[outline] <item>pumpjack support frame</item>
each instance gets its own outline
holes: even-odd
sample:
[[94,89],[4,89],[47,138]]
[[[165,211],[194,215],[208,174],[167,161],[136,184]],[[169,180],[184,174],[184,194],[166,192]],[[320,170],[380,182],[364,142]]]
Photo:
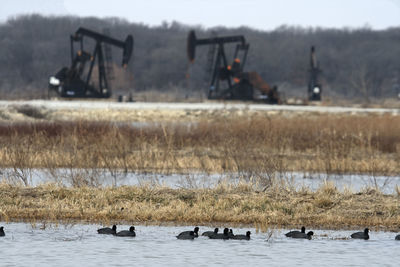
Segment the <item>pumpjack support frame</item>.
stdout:
[[[197,39],[196,35],[194,31],[190,31],[187,40],[187,55],[190,62],[194,62],[196,55],[196,47],[204,45],[217,45],[217,50],[212,69],[210,83],[208,90],[208,99],[222,99],[245,100],[254,100],[254,86],[264,95],[267,102],[274,103],[279,103],[279,97],[276,88],[272,89],[265,83],[257,73],[253,72],[243,72],[244,66],[246,62],[250,45],[246,41],[245,37],[241,35],[232,36],[216,37]],[[232,63],[229,66],[225,50],[225,44],[236,44]],[[226,88],[222,90],[220,82],[226,82]]]
[[[247,56],[249,46],[244,37],[240,35],[236,36],[215,37],[202,39],[197,39],[194,31],[190,31],[188,36],[187,45],[187,51],[188,59],[194,63],[196,47],[202,45],[217,45],[217,50],[216,55],[213,61],[210,84],[208,90],[208,99],[239,99],[244,97],[242,93],[237,90],[238,85],[234,84],[234,79],[242,72]],[[229,65],[226,55],[225,48],[225,44],[229,44],[227,43],[236,44],[234,56],[234,61],[232,65]],[[227,89],[220,89],[220,83],[223,80],[227,85]],[[250,96],[245,96],[245,98],[252,98],[252,92]],[[246,88],[246,93],[248,94],[250,88]],[[239,54],[242,54],[242,59],[239,59]],[[242,81],[243,85],[246,82]],[[250,91],[252,91],[251,87]]]
[[315,46],[311,46],[310,55],[310,67],[309,71],[308,88],[308,97],[309,101],[321,101],[322,90],[322,86],[319,81],[319,77],[322,71],[319,66],[316,55]]
[[[70,36],[71,56],[71,66],[63,68],[54,75],[49,78],[49,92],[54,91],[61,97],[92,98],[109,98],[112,93],[108,80],[105,65],[103,46],[106,44],[114,46],[123,50],[122,59],[122,66],[126,68],[133,53],[134,41],[132,35],[128,35],[124,42],[97,32],[81,27],[74,34]],[[95,40],[95,45],[92,54],[84,50],[84,38],[89,38]],[[91,83],[92,73],[97,59],[98,71],[98,88]],[[75,52],[75,43],[79,43],[79,50]],[[90,61],[89,69],[85,72],[86,65]]]

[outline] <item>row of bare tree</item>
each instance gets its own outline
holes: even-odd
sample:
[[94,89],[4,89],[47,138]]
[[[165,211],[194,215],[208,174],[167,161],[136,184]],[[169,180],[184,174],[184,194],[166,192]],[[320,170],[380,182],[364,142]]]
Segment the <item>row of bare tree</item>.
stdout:
[[[0,25],[0,98],[31,97],[46,97],[48,76],[55,74],[61,68],[70,64],[69,36],[82,26],[101,32],[107,27],[113,37],[124,39],[127,34],[133,34],[135,41],[133,60],[126,71],[116,67],[113,86],[116,93],[136,92],[152,89],[163,91],[179,88],[191,94],[200,92],[206,88],[208,78],[204,72],[208,48],[198,46],[196,62],[190,65],[186,56],[186,37],[190,27],[176,22],[163,24],[157,27],[152,27],[115,18],[106,19],[69,17],[45,17],[38,15],[30,15],[13,18]],[[218,36],[243,34],[250,45],[249,56],[245,70],[258,72],[268,83],[278,85],[280,89],[290,95],[302,96],[306,94],[307,78],[310,45],[315,45],[322,72],[322,81],[326,95],[364,99],[390,97],[396,97],[400,90],[400,27],[377,31],[366,28],[356,29],[327,29],[282,26],[272,31],[261,31],[244,27],[231,29],[222,27],[210,29],[195,28],[198,38],[211,36],[213,30]],[[114,50],[113,56],[117,67],[121,61],[120,51]],[[228,58],[232,58],[233,47],[227,47]],[[87,47],[90,51],[94,45],[89,43]]]

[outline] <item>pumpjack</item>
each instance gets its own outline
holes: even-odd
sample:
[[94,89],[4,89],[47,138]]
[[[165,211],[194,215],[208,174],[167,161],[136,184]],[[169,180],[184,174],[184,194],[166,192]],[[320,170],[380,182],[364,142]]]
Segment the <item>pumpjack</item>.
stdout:
[[[119,48],[123,50],[122,59],[122,67],[126,68],[129,62],[133,52],[133,39],[132,35],[128,35],[124,41],[118,40],[103,34],[81,27],[74,34],[70,36],[71,56],[71,66],[63,68],[54,75],[49,78],[49,93],[54,90],[60,97],[77,98],[109,98],[112,92],[106,70],[104,57],[106,53],[103,50],[108,44]],[[91,54],[84,50],[84,38],[89,38],[95,40],[95,47]],[[91,82],[92,73],[97,58],[98,76],[98,88]],[[75,43],[79,43],[80,49],[75,52]],[[86,64],[90,62],[89,68],[87,71]]]
[[[270,103],[280,103],[279,94],[276,87],[271,88],[260,76],[257,72],[244,72],[243,69],[246,62],[249,46],[245,39],[242,35],[220,37],[215,36],[210,38],[198,39],[194,31],[190,31],[187,40],[187,54],[189,61],[193,63],[195,59],[196,46],[207,45],[217,46],[216,53],[211,61],[213,65],[211,73],[211,78],[210,85],[208,89],[208,99],[221,99],[244,100],[254,100],[261,99]],[[225,44],[236,44],[235,49],[233,63],[229,64],[226,56],[225,49]],[[257,98],[254,88],[258,89],[260,94]],[[225,87],[221,89],[220,82],[225,82]]]
[[310,62],[309,76],[308,87],[308,99],[311,101],[321,101],[322,86],[319,82],[319,76],[322,71],[320,70],[318,62],[316,56],[315,47],[311,45]]

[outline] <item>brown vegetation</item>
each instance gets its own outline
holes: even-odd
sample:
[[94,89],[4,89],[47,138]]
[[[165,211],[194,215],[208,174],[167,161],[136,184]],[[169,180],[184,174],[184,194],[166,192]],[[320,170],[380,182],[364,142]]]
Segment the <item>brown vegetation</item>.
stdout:
[[400,117],[385,115],[354,116],[322,115],[305,117],[265,116],[250,113],[240,116],[216,116],[212,119],[200,119],[192,124],[186,122],[166,125],[152,124],[136,127],[127,123],[115,124],[107,122],[61,122],[17,123],[0,125],[0,152],[1,166],[23,170],[34,168],[99,168],[106,169],[113,173],[133,171],[142,172],[159,172],[163,173],[178,172],[184,173],[199,171],[211,173],[232,171],[248,177],[260,175],[273,175],[280,172],[295,171],[331,173],[364,173],[372,175],[397,175],[400,171]]
[[300,226],[328,228],[334,229],[357,228],[364,226],[389,230],[398,230],[398,223],[400,219],[400,209],[398,203],[398,196],[390,195],[384,195],[374,190],[368,190],[355,194],[346,191],[342,193],[338,192],[332,184],[326,184],[317,191],[313,192],[303,189],[296,191],[281,185],[275,185],[263,192],[254,190],[252,185],[247,183],[234,186],[222,184],[212,189],[191,190],[144,186],[140,187],[117,187],[101,188],[91,187],[71,188],[59,187],[53,184],[43,185],[34,188],[15,186],[3,183],[0,186],[0,221],[56,222],[61,221],[67,222],[82,221],[104,223],[117,223],[121,222],[138,223],[152,223],[169,222],[183,224],[209,224],[228,223],[232,225],[245,224],[252,225],[258,229],[265,230],[272,226],[285,227],[296,227]]
[[[200,224],[218,223],[251,224],[262,230],[272,226],[293,226],[306,225],[310,227],[340,228],[366,226],[396,230],[400,217],[397,195],[384,195],[375,190],[365,190],[356,194],[349,191],[339,192],[333,185],[328,184],[313,192],[305,188],[298,190],[274,178],[276,174],[291,171],[334,173],[361,172],[374,176],[379,174],[394,175],[399,174],[400,138],[400,117],[386,115],[352,116],[328,115],[290,116],[244,112],[235,114],[199,118],[191,123],[184,121],[166,124],[147,124],[136,127],[129,123],[91,122],[45,122],[0,124],[0,156],[1,168],[12,168],[16,177],[28,186],[30,173],[35,168],[46,168],[57,176],[56,167],[69,170],[73,187],[69,188],[53,185],[41,185],[34,188],[4,183],[0,184],[0,221],[49,221],[130,222],[166,222]],[[118,185],[118,178],[128,172],[156,172],[160,173],[177,172],[191,173],[195,171],[224,173],[235,172],[245,181],[253,181],[236,185],[222,184],[210,189],[175,189],[149,186],[100,188],[97,170],[109,172],[114,179],[114,185]],[[23,111],[28,114],[37,114],[27,110]]]

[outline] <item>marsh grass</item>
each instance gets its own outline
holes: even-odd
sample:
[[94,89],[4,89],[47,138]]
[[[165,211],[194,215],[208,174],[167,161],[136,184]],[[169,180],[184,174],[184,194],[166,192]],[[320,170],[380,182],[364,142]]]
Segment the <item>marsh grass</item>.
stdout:
[[400,219],[400,208],[398,204],[398,196],[392,195],[384,195],[375,190],[371,190],[352,194],[338,192],[331,183],[324,185],[315,192],[300,190],[296,192],[280,186],[274,186],[263,192],[254,190],[251,184],[242,183],[237,185],[221,184],[211,189],[174,189],[157,186],[129,186],[98,188],[94,187],[81,187],[67,188],[51,184],[42,185],[33,188],[0,183],[0,221],[27,221],[37,225],[46,225],[46,222],[68,222],[81,221],[93,223],[120,223],[124,222],[141,223],[214,224],[228,223],[232,225],[251,225],[262,231],[270,231],[275,227],[296,227],[303,225],[335,229],[354,228],[364,225],[391,230],[398,229],[398,223]]
[[[400,189],[396,186],[397,195],[383,195],[377,184],[354,194],[350,188],[339,192],[333,183],[324,183],[315,193],[305,186],[297,190],[289,177],[282,177],[283,173],[298,171],[310,173],[319,172],[328,176],[347,173],[364,173],[369,175],[372,182],[379,175],[398,175],[400,171],[400,118],[396,116],[354,116],[324,115],[303,117],[269,116],[255,114],[238,116],[213,114],[212,119],[198,119],[197,123],[183,124],[151,124],[144,127],[135,127],[128,123],[93,122],[87,121],[65,122],[47,122],[0,124],[0,167],[10,169],[12,174],[6,174],[8,183],[0,183],[0,220],[7,221],[23,220],[46,227],[46,222],[62,222],[85,221],[109,224],[113,222],[150,222],[202,224],[226,223],[237,224],[250,224],[263,231],[273,231],[273,227],[299,226],[303,225],[331,228],[357,227],[361,225],[397,230],[400,217],[400,208],[398,204]],[[140,186],[118,186],[120,182],[130,171],[144,175],[151,173],[187,173],[187,178],[181,182],[191,189],[173,189],[163,186],[156,178],[150,183],[143,182]],[[202,189],[190,174],[195,172],[208,174],[217,173],[227,174],[235,173],[239,175],[238,183],[228,183],[222,180],[212,189]],[[68,188],[55,184],[51,184],[29,187],[34,168],[45,168],[57,182],[65,179],[73,186]],[[113,180],[113,187],[101,187],[101,176],[110,175]],[[63,178],[58,168],[63,168]]]
[[381,175],[397,175],[400,171],[400,117],[387,115],[353,116],[325,115],[303,117],[267,116],[260,114],[254,114],[247,116],[231,115],[227,117],[215,115],[212,119],[199,119],[195,124],[152,124],[142,127],[136,127],[129,124],[120,123],[79,121],[75,122],[45,122],[0,124],[0,151],[1,167],[14,169],[15,177],[29,185],[30,169],[35,168],[45,168],[49,169],[66,168],[71,170],[71,178],[77,185],[96,184],[91,178],[85,180],[85,173],[81,174],[73,171],[79,169],[104,169],[111,175],[115,186],[130,172],[181,173],[189,173],[196,171],[207,173],[217,173],[236,172],[244,181],[257,180],[268,188],[281,173],[297,171],[332,174],[355,173],[369,174],[372,178]]

